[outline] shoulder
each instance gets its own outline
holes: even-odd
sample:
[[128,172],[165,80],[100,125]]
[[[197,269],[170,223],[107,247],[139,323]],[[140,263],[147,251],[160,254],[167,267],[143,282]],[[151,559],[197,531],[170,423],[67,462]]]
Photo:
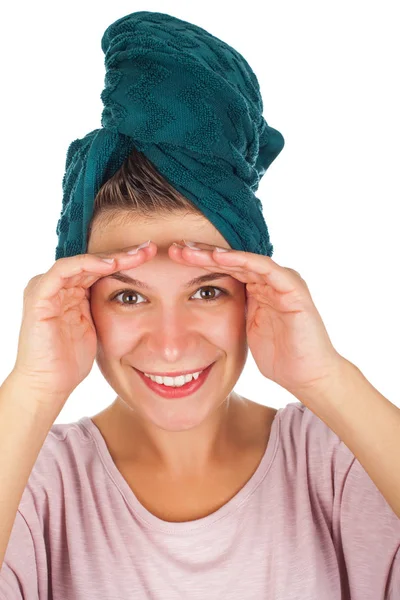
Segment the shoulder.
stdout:
[[376,537],[384,535],[385,528],[390,529],[389,537],[394,542],[400,545],[400,521],[357,458],[346,445],[317,415],[300,402],[293,402],[278,410],[277,414],[280,442],[286,462],[291,462],[303,471],[303,476],[307,475],[310,491],[330,509],[334,521],[342,527],[354,532],[354,528],[358,523],[360,532],[373,543]]
[[19,510],[24,515],[29,515],[33,512],[44,513],[52,502],[58,502],[65,494],[65,490],[70,484],[74,485],[79,477],[87,471],[86,467],[95,451],[92,437],[82,424],[85,418],[76,422],[63,424],[54,424],[50,430],[40,451],[33,467],[21,499]]

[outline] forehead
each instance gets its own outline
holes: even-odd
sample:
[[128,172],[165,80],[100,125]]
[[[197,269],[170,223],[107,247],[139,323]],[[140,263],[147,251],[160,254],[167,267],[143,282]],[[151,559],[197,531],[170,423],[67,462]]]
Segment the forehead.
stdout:
[[192,215],[188,214],[165,216],[156,216],[150,219],[131,215],[124,213],[102,223],[100,216],[99,222],[94,222],[90,237],[87,251],[91,253],[120,251],[132,246],[140,244],[150,239],[157,245],[159,254],[167,254],[169,246],[174,242],[182,243],[183,239],[200,242],[212,245],[225,245],[226,241],[213,224],[201,215]]

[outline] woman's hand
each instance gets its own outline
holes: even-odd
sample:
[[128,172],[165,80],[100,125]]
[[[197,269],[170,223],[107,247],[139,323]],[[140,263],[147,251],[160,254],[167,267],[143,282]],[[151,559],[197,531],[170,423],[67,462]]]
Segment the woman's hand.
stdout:
[[[71,393],[91,371],[97,350],[97,336],[90,309],[90,287],[100,278],[122,269],[131,269],[152,258],[157,251],[154,243],[151,248],[143,248],[136,254],[130,255],[123,251],[110,253],[84,254],[58,259],[46,273],[34,276],[28,283],[24,291],[23,314],[19,337],[17,356],[11,375],[25,382],[41,401],[40,409],[47,410],[53,414],[58,414]],[[113,263],[104,262],[103,258],[115,258]]]
[[217,252],[214,246],[200,243],[196,244],[202,251],[193,250],[188,247],[171,246],[169,252],[171,258],[184,264],[196,265],[213,272],[225,272],[246,284],[247,308],[247,337],[249,348],[261,373],[295,395],[301,392],[330,381],[345,360],[334,348],[320,315],[312,299],[306,283],[296,271],[279,265],[267,256],[241,251]]

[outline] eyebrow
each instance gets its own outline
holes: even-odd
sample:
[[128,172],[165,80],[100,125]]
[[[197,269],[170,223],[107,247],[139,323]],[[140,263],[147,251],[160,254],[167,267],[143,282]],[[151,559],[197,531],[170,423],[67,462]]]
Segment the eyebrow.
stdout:
[[[150,291],[154,291],[153,287],[137,279],[131,277],[119,271],[103,278],[112,278],[127,284]],[[224,273],[206,273],[206,274],[196,277],[191,280],[183,285],[184,289],[187,289],[197,285],[224,278],[229,277],[231,278],[231,275]]]

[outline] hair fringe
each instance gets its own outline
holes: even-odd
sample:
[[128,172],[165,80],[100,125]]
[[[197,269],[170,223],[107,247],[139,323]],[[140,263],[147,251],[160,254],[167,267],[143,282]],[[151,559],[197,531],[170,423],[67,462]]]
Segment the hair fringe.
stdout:
[[141,152],[134,148],[117,172],[102,185],[95,198],[93,212],[87,231],[87,245],[95,223],[106,225],[117,218],[124,222],[136,216],[143,219],[165,218],[173,214],[190,214],[203,216],[202,212],[188,199],[178,192],[158,171],[151,161]]

